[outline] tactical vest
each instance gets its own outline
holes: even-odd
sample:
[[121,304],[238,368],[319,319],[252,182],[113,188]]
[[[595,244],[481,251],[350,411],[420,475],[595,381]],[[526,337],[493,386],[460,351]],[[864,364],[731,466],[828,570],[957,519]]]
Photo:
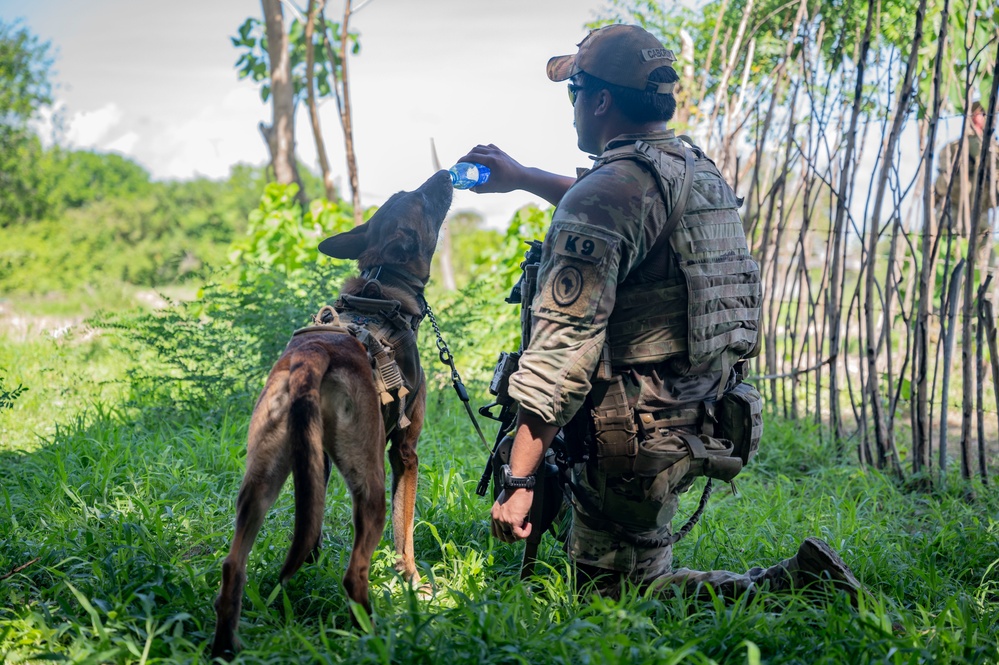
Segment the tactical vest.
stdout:
[[[658,474],[683,457],[690,456],[698,466],[696,473],[729,481],[756,452],[762,428],[759,393],[749,386],[738,386],[726,394],[732,369],[739,360],[758,351],[762,290],[759,266],[749,253],[738,209],[742,203],[702,151],[681,141],[655,147],[640,140],[605,152],[594,168],[622,159],[635,160],[652,174],[670,214],[642,263],[634,268],[618,288],[615,306],[608,323],[605,353],[610,358],[594,377],[590,414],[594,430],[593,462],[606,474]],[[696,373],[721,372],[714,399],[665,412],[635,414],[624,389],[623,370],[632,365],[662,362],[682,358],[678,371]],[[701,433],[696,436],[682,433],[685,426]],[[680,182],[679,195],[672,193]]]
[[[618,289],[616,303],[607,330],[612,365],[619,366],[660,362],[685,355],[693,372],[721,368],[724,375],[739,360],[758,351],[762,290],[759,265],[749,253],[738,209],[742,203],[711,161],[699,148],[686,145],[681,139],[672,144],[653,146],[640,140],[607,152],[596,162],[595,168],[624,158],[636,161],[652,173],[667,206],[671,200],[669,184],[682,172],[684,184],[674,208],[682,211],[678,220],[669,219],[645,260]],[[667,266],[675,259],[680,275]]]

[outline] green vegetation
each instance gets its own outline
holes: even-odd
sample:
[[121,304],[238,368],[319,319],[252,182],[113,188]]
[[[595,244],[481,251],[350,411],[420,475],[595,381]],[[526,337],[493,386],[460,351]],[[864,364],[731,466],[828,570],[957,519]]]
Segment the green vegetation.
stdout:
[[[9,663],[61,660],[77,663],[204,662],[214,624],[213,602],[229,540],[250,412],[265,375],[292,331],[332,298],[354,266],[317,257],[316,239],[351,225],[354,211],[340,201],[315,200],[303,210],[292,186],[264,185],[264,172],[237,166],[226,181],[156,182],[137,164],[117,156],[43,147],[26,124],[49,98],[47,47],[19,28],[0,24],[0,296],[0,585],[0,655]],[[788,557],[804,537],[817,534],[835,546],[874,595],[856,612],[840,596],[819,607],[803,596],[760,594],[731,604],[628,593],[619,601],[574,597],[571,567],[557,540],[545,539],[538,576],[525,586],[517,579],[522,546],[503,546],[488,536],[488,501],[473,494],[485,457],[440,365],[431,328],[424,326],[421,352],[433,389],[421,445],[416,550],[422,576],[435,586],[433,598],[419,598],[396,576],[388,533],[373,563],[374,622],[354,630],[340,582],[351,545],[350,508],[344,484],[335,474],[329,492],[323,555],[282,589],[275,584],[294,520],[290,483],[277,502],[253,551],[240,632],[246,646],[239,662],[510,663],[999,663],[999,494],[995,487],[957,480],[919,493],[880,472],[843,461],[809,413],[798,420],[769,415],[761,453],[738,481],[739,493],[719,489],[700,523],[676,549],[676,566],[741,571]],[[518,309],[502,302],[516,278],[525,238],[541,237],[551,212],[528,208],[519,212],[505,234],[482,230],[469,215],[450,220],[459,291],[428,295],[476,404],[485,403],[485,384],[498,351],[516,345]],[[152,312],[132,308],[138,288],[184,297]],[[37,315],[90,313],[98,308],[111,309],[70,327]],[[9,306],[35,315],[26,328],[13,326]],[[687,496],[677,521],[685,520],[696,504],[696,492]],[[850,27],[837,48],[849,50],[856,26]],[[779,42],[761,39],[761,51],[781,50]]]
[[[335,473],[329,491],[323,555],[282,590],[274,584],[289,541],[294,508],[289,484],[271,513],[252,556],[241,631],[246,647],[240,662],[505,662],[991,663],[999,659],[999,577],[997,553],[999,494],[982,486],[972,501],[963,490],[939,494],[910,493],[884,475],[833,459],[817,428],[770,416],[763,450],[739,481],[739,494],[718,490],[701,522],[676,550],[677,566],[739,570],[784,559],[807,535],[820,535],[839,549],[876,598],[855,612],[842,596],[821,607],[802,597],[765,594],[730,604],[628,594],[620,602],[573,597],[571,568],[557,541],[546,539],[539,576],[526,587],[517,580],[521,546],[504,546],[488,537],[488,502],[473,493],[486,456],[441,372],[420,446],[421,473],[415,546],[422,575],[436,587],[433,599],[420,599],[396,576],[388,533],[373,563],[374,626],[355,631],[340,583],[352,539],[346,487]],[[0,335],[0,365],[8,368],[7,382],[31,388],[0,414],[0,626],[0,652],[8,662],[60,659],[75,662],[204,662],[214,624],[213,600],[231,534],[235,495],[242,473],[248,417],[264,376],[292,330],[333,297],[352,265],[301,256],[302,247],[269,242],[260,229],[324,217],[298,209],[293,190],[270,186],[239,255],[260,268],[203,288],[197,299],[150,313],[105,314],[70,335],[23,340]],[[480,405],[489,364],[516,329],[515,308],[501,302],[514,277],[522,235],[531,236],[548,216],[525,209],[502,240],[480,250],[470,285],[457,294],[430,294],[445,335]],[[440,369],[429,327],[420,341],[430,375]],[[678,520],[688,516],[697,498],[690,494]]]
[[[677,548],[677,565],[738,570],[787,557],[803,537],[818,534],[836,545],[878,599],[857,613],[840,597],[824,608],[800,598],[765,595],[729,605],[629,595],[619,602],[573,599],[567,559],[554,540],[545,541],[540,576],[526,588],[517,579],[520,549],[490,540],[486,518],[488,503],[472,493],[485,456],[450,389],[433,392],[422,442],[416,549],[422,572],[437,588],[433,600],[420,600],[394,575],[389,537],[376,555],[374,570],[375,628],[353,631],[340,582],[351,543],[349,500],[338,476],[331,481],[322,559],[298,574],[285,592],[274,584],[291,532],[293,503],[286,487],[253,551],[241,632],[247,646],[241,662],[610,662],[989,663],[999,658],[999,573],[996,569],[999,495],[986,488],[970,503],[964,494],[910,494],[881,474],[832,460],[817,431],[800,423],[768,419],[765,448],[739,482],[739,495],[718,491],[701,523]],[[271,276],[269,284],[207,287],[201,299],[156,314],[108,316],[103,333],[19,342],[0,337],[0,365],[16,367],[9,378],[32,389],[0,415],[0,576],[22,567],[0,584],[0,651],[8,662],[67,659],[73,662],[203,662],[214,622],[212,604],[231,529],[250,409],[264,373],[291,331],[332,295],[347,266],[328,264],[299,281]],[[452,325],[448,340],[486,340],[491,332],[475,322],[463,330],[442,306],[438,317]],[[435,363],[432,336],[423,334],[425,362]],[[469,356],[457,353],[463,370]]]

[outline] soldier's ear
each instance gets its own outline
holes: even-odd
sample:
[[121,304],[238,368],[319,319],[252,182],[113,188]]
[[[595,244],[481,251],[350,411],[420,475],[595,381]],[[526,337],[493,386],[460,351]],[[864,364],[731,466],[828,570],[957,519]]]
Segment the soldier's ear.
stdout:
[[324,240],[317,246],[320,252],[334,258],[356,260],[367,249],[368,243],[367,233],[370,223],[365,223],[346,232],[335,235]]

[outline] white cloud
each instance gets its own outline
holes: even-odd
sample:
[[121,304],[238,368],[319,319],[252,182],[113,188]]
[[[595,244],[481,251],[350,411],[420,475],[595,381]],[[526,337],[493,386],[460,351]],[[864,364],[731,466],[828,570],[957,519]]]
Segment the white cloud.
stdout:
[[91,111],[82,111],[73,114],[66,124],[66,142],[70,147],[83,149],[101,148],[111,132],[123,119],[123,113],[116,103],[110,102],[98,109]]
[[233,164],[238,162],[263,163],[267,157],[266,148],[256,126],[266,113],[266,107],[260,103],[258,93],[250,86],[241,86],[230,91],[217,103],[207,105],[193,116],[157,128],[151,141],[135,148],[136,157],[146,164],[155,178],[189,178],[194,176],[225,177]]
[[129,131],[119,137],[101,146],[102,151],[117,152],[128,156],[132,155],[134,149],[140,138],[139,134],[134,131]]

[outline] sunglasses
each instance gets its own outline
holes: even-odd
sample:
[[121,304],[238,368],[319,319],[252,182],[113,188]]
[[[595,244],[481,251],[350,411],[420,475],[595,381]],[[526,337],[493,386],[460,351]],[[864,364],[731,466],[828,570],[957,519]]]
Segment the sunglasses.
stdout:
[[571,83],[568,83],[568,94],[570,101],[571,105],[575,105],[578,93],[584,89],[584,86],[579,85]]

